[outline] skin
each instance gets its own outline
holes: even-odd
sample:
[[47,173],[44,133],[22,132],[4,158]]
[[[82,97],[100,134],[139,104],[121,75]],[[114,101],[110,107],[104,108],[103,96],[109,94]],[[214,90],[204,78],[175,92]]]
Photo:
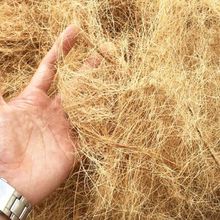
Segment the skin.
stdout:
[[[0,176],[7,180],[12,186],[34,205],[39,203],[49,195],[65,181],[77,161],[76,144],[72,141],[68,121],[65,116],[59,96],[51,98],[46,94],[50,87],[56,73],[56,64],[61,54],[67,55],[76,42],[77,38],[80,38],[81,29],[77,26],[71,25],[62,33],[46,56],[43,59],[32,79],[30,83],[18,97],[6,103],[0,94]],[[85,62],[82,66],[79,71],[91,69],[98,67],[104,58],[95,51]],[[108,53],[109,44],[103,44],[99,49],[104,53]],[[6,218],[0,215],[0,220]]]

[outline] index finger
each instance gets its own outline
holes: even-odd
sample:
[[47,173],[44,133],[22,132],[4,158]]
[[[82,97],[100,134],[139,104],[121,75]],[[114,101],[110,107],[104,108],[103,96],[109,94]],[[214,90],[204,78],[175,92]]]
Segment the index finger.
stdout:
[[61,55],[67,55],[71,49],[74,45],[79,34],[81,29],[78,26],[74,25],[70,25],[63,31],[50,50],[43,59],[40,64],[29,85],[27,89],[37,88],[45,92],[47,92],[51,85],[53,81],[54,77],[56,73],[56,64],[59,59]]

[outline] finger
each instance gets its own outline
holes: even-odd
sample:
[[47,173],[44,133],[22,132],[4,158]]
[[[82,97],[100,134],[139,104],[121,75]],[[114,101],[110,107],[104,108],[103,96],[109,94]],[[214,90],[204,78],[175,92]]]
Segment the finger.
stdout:
[[60,56],[64,55],[64,56],[68,54],[71,49],[74,45],[76,41],[81,29],[78,26],[74,25],[69,25],[63,32],[59,37],[45,57],[43,59],[38,69],[32,79],[27,89],[37,88],[44,91],[45,92],[47,92],[50,87],[56,73],[56,64],[60,57]]
[[100,64],[101,64],[104,59],[105,61],[105,57],[108,57],[116,50],[114,44],[109,42],[103,44],[99,47],[98,51],[94,51],[85,61],[84,63],[79,70],[80,71],[84,71],[96,68],[98,68]]

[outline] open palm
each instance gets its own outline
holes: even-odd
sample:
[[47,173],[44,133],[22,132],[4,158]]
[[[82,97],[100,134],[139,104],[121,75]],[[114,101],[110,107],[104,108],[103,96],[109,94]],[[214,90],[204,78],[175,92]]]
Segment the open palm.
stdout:
[[[52,99],[46,94],[54,78],[56,71],[55,66],[60,54],[66,55],[71,49],[80,33],[80,28],[75,26],[69,26],[60,36],[46,56],[45,56],[27,88],[16,98],[7,103],[3,99],[0,95],[0,176],[5,179],[21,193],[33,204],[38,203],[56,189],[67,177],[76,160],[76,148],[70,136],[69,125],[62,108],[60,98],[56,97]],[[81,70],[97,67],[101,62],[103,58],[98,53],[94,53],[88,58],[82,66]]]

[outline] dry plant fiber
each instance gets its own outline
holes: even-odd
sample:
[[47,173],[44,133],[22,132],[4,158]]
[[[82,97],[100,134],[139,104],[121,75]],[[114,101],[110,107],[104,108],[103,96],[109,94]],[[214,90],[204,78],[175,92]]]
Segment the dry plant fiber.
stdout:
[[[103,220],[169,220],[180,219],[199,220],[203,219],[220,220],[220,2],[216,0],[40,0],[0,0],[0,77],[1,90],[7,100],[19,93],[29,81],[41,59],[61,31],[77,19],[91,44],[82,39],[63,62],[58,65],[57,80],[50,92],[51,96],[56,92],[60,93],[74,133],[77,139],[82,160],[65,184],[60,188],[43,204],[35,209],[30,219],[37,220],[50,219],[57,220],[86,219]],[[76,70],[86,57],[106,41],[113,42],[117,49],[114,55],[115,62],[104,61],[97,70],[80,72]]]

